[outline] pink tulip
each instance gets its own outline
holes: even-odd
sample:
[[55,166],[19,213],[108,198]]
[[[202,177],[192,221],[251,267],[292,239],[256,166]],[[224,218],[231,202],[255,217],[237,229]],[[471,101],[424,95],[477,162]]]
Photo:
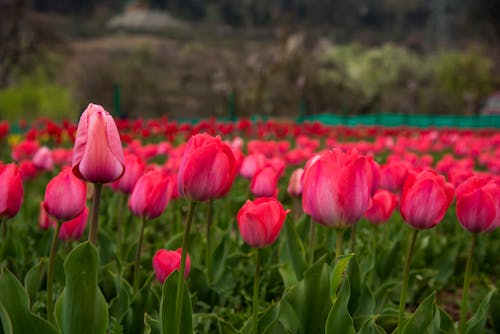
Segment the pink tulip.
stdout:
[[297,197],[301,196],[302,192],[302,177],[305,169],[299,168],[292,172],[287,189],[288,193],[292,196]]
[[275,242],[279,234],[287,214],[289,210],[284,211],[282,204],[274,198],[261,197],[253,201],[247,200],[243,207],[239,211],[237,215],[237,220],[241,236],[246,243],[255,248],[263,248],[268,246]]
[[[158,250],[155,254],[152,261],[153,262],[153,266],[157,279],[163,284],[165,281],[171,274],[175,270],[179,270],[182,252],[181,247],[175,251],[170,251],[163,249]],[[184,274],[184,278],[187,279],[190,269],[191,263],[189,255],[187,255],[186,260],[186,266]]]
[[48,214],[44,207],[44,203],[42,200],[40,203],[39,219],[38,220],[39,227],[43,230],[46,230],[52,227],[56,226],[57,222],[52,219]]
[[137,216],[152,219],[161,215],[170,201],[172,190],[172,186],[169,180],[171,179],[162,172],[157,170],[153,170],[144,174],[137,182],[130,196],[129,205],[130,210]]
[[372,198],[372,204],[365,213],[365,217],[366,217],[368,221],[374,224],[380,224],[388,221],[392,214],[396,206],[397,202],[397,197],[393,194],[386,190],[378,190]]
[[23,200],[23,187],[21,173],[18,167],[13,163],[8,164],[0,167],[0,218],[13,218],[18,212]]
[[444,177],[431,170],[425,170],[417,175],[410,173],[404,185],[402,193],[400,211],[405,222],[417,229],[428,229],[438,224],[443,218],[453,199],[454,193],[453,185],[444,181]]
[[456,188],[456,213],[460,223],[464,228],[473,233],[477,233],[490,231],[500,226],[500,183],[492,181],[490,177],[482,176],[473,176]]
[[60,228],[59,235],[59,239],[66,241],[70,241],[72,240],[76,241],[80,239],[86,227],[88,218],[89,211],[87,207],[85,207],[81,214],[74,218],[68,221],[62,223]]
[[244,158],[242,164],[240,168],[240,172],[241,176],[247,179],[252,179],[255,173],[263,168],[265,164],[266,160],[265,156],[262,154],[256,153],[248,155]]
[[257,197],[274,197],[278,194],[277,186],[279,175],[277,171],[271,166],[267,166],[255,173],[252,179],[250,187],[251,192]]
[[345,154],[337,150],[334,150],[312,158],[306,163],[303,178],[302,200],[304,212],[308,214],[317,222],[323,225],[339,228],[356,223],[364,214],[371,203],[371,197],[374,185],[372,164],[370,160],[354,151],[349,154]]
[[380,170],[381,174],[380,187],[388,190],[392,192],[399,192],[402,188],[407,177],[408,173],[412,166],[408,163],[404,161],[393,161],[381,166]]
[[191,137],[186,146],[178,174],[178,192],[192,201],[204,201],[223,197],[229,190],[232,185],[237,171],[234,156],[229,146],[221,141],[220,137],[213,137],[207,134],[198,134]]
[[72,164],[75,175],[81,179],[94,183],[108,183],[116,180],[122,176],[125,169],[124,156],[119,134],[113,118],[102,106],[91,103],[84,112],[79,121],[73,153],[73,160]]
[[138,180],[144,173],[145,168],[145,164],[139,157],[134,154],[125,154],[125,172],[121,178],[114,182],[110,185],[115,191],[119,191],[126,194],[130,194]]
[[44,146],[41,146],[35,154],[32,160],[34,165],[38,168],[44,170],[48,171],[52,170],[54,165],[54,161],[52,155],[52,153],[48,147]]
[[67,168],[50,180],[46,187],[44,199],[44,207],[48,214],[57,219],[64,221],[72,219],[81,214],[85,207],[86,201],[86,183],[74,176],[71,169]]

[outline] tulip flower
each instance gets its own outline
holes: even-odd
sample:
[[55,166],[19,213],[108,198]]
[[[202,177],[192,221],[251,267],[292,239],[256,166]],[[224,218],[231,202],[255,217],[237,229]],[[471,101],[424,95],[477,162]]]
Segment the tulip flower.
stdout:
[[255,173],[252,179],[250,187],[251,192],[257,197],[273,197],[277,196],[278,191],[277,186],[279,175],[277,171],[271,166],[267,166]]
[[115,190],[115,191],[119,191],[125,194],[131,194],[133,189],[135,185],[139,179],[143,174],[145,169],[145,164],[137,155],[129,153],[125,155],[125,172],[121,178],[114,182],[110,184],[111,188]]
[[124,156],[119,134],[115,123],[112,116],[101,106],[90,103],[85,111],[81,115],[77,130],[73,154],[73,171],[76,176],[86,181],[99,184],[113,182],[122,176],[125,170]]
[[101,106],[90,103],[81,116],[77,129],[73,153],[72,166],[74,174],[81,179],[90,182],[94,183],[94,194],[91,213],[91,224],[89,232],[89,241],[94,244],[97,242],[98,228],[98,221],[101,192],[103,183],[110,183],[120,178],[123,174],[125,170],[124,155],[118,131],[112,116]]
[[445,182],[444,177],[431,170],[425,170],[418,174],[410,173],[407,178],[402,191],[401,204],[400,211],[404,221],[414,228],[411,234],[408,249],[404,271],[400,299],[398,323],[398,329],[401,330],[403,323],[410,266],[418,232],[420,230],[431,228],[439,223],[443,218],[447,210],[453,199],[454,193],[454,187],[449,183]]
[[204,201],[223,197],[229,190],[232,184],[237,171],[233,154],[230,147],[221,141],[220,137],[213,137],[207,134],[199,134],[190,138],[186,146],[178,175],[178,189],[180,194],[182,194],[191,201]]
[[292,196],[296,197],[301,196],[302,192],[302,178],[304,170],[305,169],[299,168],[292,172],[287,189],[287,192]]
[[473,234],[471,240],[464,279],[460,321],[459,324],[460,333],[465,333],[466,325],[465,327],[468,308],[468,294],[472,263],[472,259],[478,233],[490,231],[500,226],[500,182],[497,180],[491,180],[491,178],[486,176],[473,176],[458,186],[456,190],[456,214],[461,225],[467,230]]
[[285,210],[280,202],[274,198],[261,197],[252,201],[248,200],[238,212],[237,216],[237,220],[241,236],[246,243],[255,248],[256,260],[253,295],[253,333],[258,334],[258,324],[259,276],[261,257],[259,249],[267,247],[276,241],[287,215],[290,210]]
[[240,173],[242,177],[246,178],[251,180],[256,172],[261,169],[262,169],[265,164],[266,159],[264,155],[259,153],[255,153],[247,156],[243,159],[240,169]]
[[73,175],[71,169],[67,168],[50,180],[46,187],[44,202],[44,207],[48,214],[60,221],[70,220],[81,214],[85,207],[86,199],[86,184],[82,181]]
[[47,230],[51,227],[55,227],[57,223],[56,221],[52,219],[45,209],[44,207],[44,203],[42,200],[40,203],[40,207],[38,223],[39,227],[43,230]]
[[[180,248],[174,251],[171,251],[163,249],[158,250],[155,254],[152,261],[155,274],[158,280],[163,284],[170,275],[174,270],[180,270],[180,265],[182,249]],[[184,278],[187,279],[190,269],[191,263],[189,255],[187,255],[186,266],[184,274]]]
[[54,163],[51,150],[47,147],[45,146],[41,146],[35,154],[32,160],[34,165],[38,168],[47,171],[49,171],[53,169]]
[[74,218],[68,221],[62,223],[60,229],[58,237],[64,241],[69,241],[73,240],[76,241],[80,239],[86,227],[88,218],[89,211],[87,207],[85,207],[81,214]]
[[18,212],[23,200],[23,187],[21,173],[18,167],[13,163],[8,164],[0,167],[0,219],[5,221],[1,224],[6,224],[5,220],[14,217]]
[[381,224],[388,221],[392,214],[396,206],[397,202],[397,197],[393,194],[386,190],[378,190],[375,194],[372,199],[372,204],[365,213],[365,217],[370,223],[377,224]]

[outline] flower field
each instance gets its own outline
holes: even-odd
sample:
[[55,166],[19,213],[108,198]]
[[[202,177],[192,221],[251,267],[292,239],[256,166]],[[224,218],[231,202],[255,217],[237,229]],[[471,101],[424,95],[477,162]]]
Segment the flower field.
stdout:
[[285,121],[256,121],[219,122],[213,119],[194,124],[173,122],[165,118],[116,120],[99,105],[90,104],[76,124],[42,119],[31,125],[21,124],[22,134],[10,133],[9,124],[0,122],[0,264],[0,333],[98,333],[365,333],[500,333],[500,137],[496,129],[347,127]]

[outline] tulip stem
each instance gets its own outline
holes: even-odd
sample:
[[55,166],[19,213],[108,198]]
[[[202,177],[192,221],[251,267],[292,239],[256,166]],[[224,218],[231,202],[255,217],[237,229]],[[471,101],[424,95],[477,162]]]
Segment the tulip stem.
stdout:
[[47,274],[47,299],[46,303],[47,319],[50,323],[54,323],[53,294],[52,295],[53,277],[56,254],[58,238],[61,225],[60,221],[56,221],[56,227],[52,239],[49,257],[49,260]]
[[174,325],[174,334],[181,334],[180,329],[182,316],[183,304],[183,292],[184,276],[186,264],[186,257],[188,253],[189,243],[190,231],[195,209],[196,203],[197,202],[191,201],[189,207],[185,230],[184,233],[182,248],[181,257],[180,271],[178,277],[176,296],[175,312]]
[[117,253],[118,257],[122,258],[123,238],[123,229],[122,214],[123,208],[126,198],[124,194],[119,194],[119,199],[117,215]]
[[351,228],[351,252],[354,253],[355,253],[356,235],[356,224],[353,224]]
[[206,237],[207,246],[206,255],[206,259],[207,275],[209,283],[211,281],[212,271],[212,266],[211,239],[211,226],[213,222],[213,200],[209,200],[207,204],[207,216]]
[[94,245],[97,243],[99,211],[101,194],[102,190],[102,184],[98,183],[94,183],[94,192],[91,209],[91,218],[90,227],[88,240]]
[[398,333],[402,332],[402,328],[404,317],[405,308],[406,306],[407,290],[411,261],[418,233],[418,229],[413,229],[411,235],[407,253],[406,261],[403,275],[403,279],[400,297],[399,311],[398,324]]
[[261,253],[259,248],[255,248],[255,272],[253,290],[253,306],[252,310],[253,318],[253,332],[254,334],[258,334],[259,333],[258,328],[258,317],[259,295],[259,277],[260,271]]
[[310,223],[309,238],[309,262],[311,266],[314,262],[314,251],[315,231],[315,223],[311,217]]
[[335,228],[336,238],[336,244],[335,257],[338,258],[341,254],[342,256],[343,242],[343,238],[344,230],[341,228],[337,228],[336,230]]
[[133,281],[133,288],[134,294],[138,291],[139,283],[140,258],[142,245],[144,232],[146,218],[142,216],[141,221],[141,223],[139,237],[136,253],[134,270]]
[[461,310],[459,328],[459,333],[464,334],[466,330],[466,322],[468,303],[468,294],[470,279],[472,263],[473,254],[477,238],[477,234],[473,234],[472,239],[470,245],[468,257],[467,259],[465,275],[463,289],[463,293],[461,306]]

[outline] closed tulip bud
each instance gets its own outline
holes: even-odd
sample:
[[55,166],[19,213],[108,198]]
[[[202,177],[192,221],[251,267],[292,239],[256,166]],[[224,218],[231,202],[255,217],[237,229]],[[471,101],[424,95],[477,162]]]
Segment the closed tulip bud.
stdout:
[[500,183],[494,182],[488,177],[473,176],[457,187],[456,192],[456,212],[459,222],[464,228],[473,233],[488,232],[500,226]]
[[34,165],[38,168],[44,170],[49,171],[53,169],[54,163],[51,150],[48,147],[42,146],[35,154],[32,160]]
[[85,207],[86,201],[86,184],[82,181],[73,175],[71,169],[67,168],[50,180],[46,187],[44,199],[44,207],[48,214],[59,220],[64,221],[72,219],[81,214]]
[[365,214],[366,219],[371,223],[376,224],[381,224],[387,222],[391,216],[396,206],[397,202],[397,197],[393,194],[386,190],[378,190],[374,195],[372,199],[372,205],[368,209]]
[[80,239],[86,227],[88,218],[89,211],[87,207],[85,207],[81,214],[74,218],[68,221],[62,223],[60,228],[59,235],[59,239],[66,241],[76,241]]
[[385,165],[381,166],[381,174],[380,187],[388,190],[394,192],[399,192],[403,186],[409,171],[412,165],[404,161],[399,161],[397,162],[390,162]]
[[[181,247],[175,251],[170,251],[163,249],[158,250],[155,254],[153,258],[153,266],[157,279],[163,284],[170,275],[174,270],[180,270],[180,266],[182,251]],[[187,279],[190,269],[191,263],[189,255],[187,255],[186,260],[186,266],[184,274],[184,278]]]
[[244,241],[251,246],[257,248],[263,248],[268,246],[275,242],[279,234],[289,210],[285,211],[281,203],[274,198],[261,197],[252,201],[248,200],[240,210],[237,215],[237,220],[240,233]]
[[153,170],[144,174],[137,182],[130,196],[129,203],[129,207],[133,214],[140,217],[144,217],[150,219],[156,218],[162,214],[171,198],[172,188],[169,177],[162,172],[157,170]]
[[371,204],[371,198],[374,184],[373,175],[373,167],[371,161],[366,157],[354,152],[347,154],[334,150],[312,158],[307,162],[303,177],[302,201],[304,211],[308,214],[317,222],[323,225],[339,228],[354,224],[360,219]]
[[145,164],[139,157],[134,154],[125,154],[125,172],[121,178],[111,184],[112,190],[119,191],[126,194],[130,194],[132,192],[135,185],[139,179],[144,173],[145,168]]
[[121,177],[125,169],[124,156],[119,134],[115,123],[112,117],[102,106],[96,105],[91,103],[84,112],[81,117],[78,125],[73,153],[73,160],[72,164],[74,174],[81,179],[93,183],[107,183],[112,182]]
[[252,179],[255,173],[261,169],[262,169],[265,164],[266,160],[265,156],[262,154],[256,153],[246,156],[243,160],[240,168],[240,172],[241,176],[247,179]]
[[0,218],[11,218],[17,214],[22,203],[23,197],[23,187],[21,174],[19,168],[13,163],[0,166]]
[[417,175],[410,173],[404,185],[402,193],[400,211],[405,222],[417,229],[426,229],[431,228],[439,223],[443,218],[453,199],[454,193],[454,187],[449,183],[445,182],[444,177],[431,170],[425,170]]
[[254,174],[251,182],[250,189],[252,193],[257,197],[274,197],[278,194],[277,186],[279,175],[277,171],[271,166],[268,166]]
[[292,172],[287,189],[288,193],[292,196],[297,197],[301,196],[302,192],[302,178],[304,170],[302,168],[298,168]]
[[204,201],[223,197],[229,190],[232,185],[237,171],[234,156],[229,146],[221,141],[220,137],[213,137],[207,134],[198,134],[191,137],[186,146],[178,174],[178,187],[179,193],[183,195],[191,201]]

